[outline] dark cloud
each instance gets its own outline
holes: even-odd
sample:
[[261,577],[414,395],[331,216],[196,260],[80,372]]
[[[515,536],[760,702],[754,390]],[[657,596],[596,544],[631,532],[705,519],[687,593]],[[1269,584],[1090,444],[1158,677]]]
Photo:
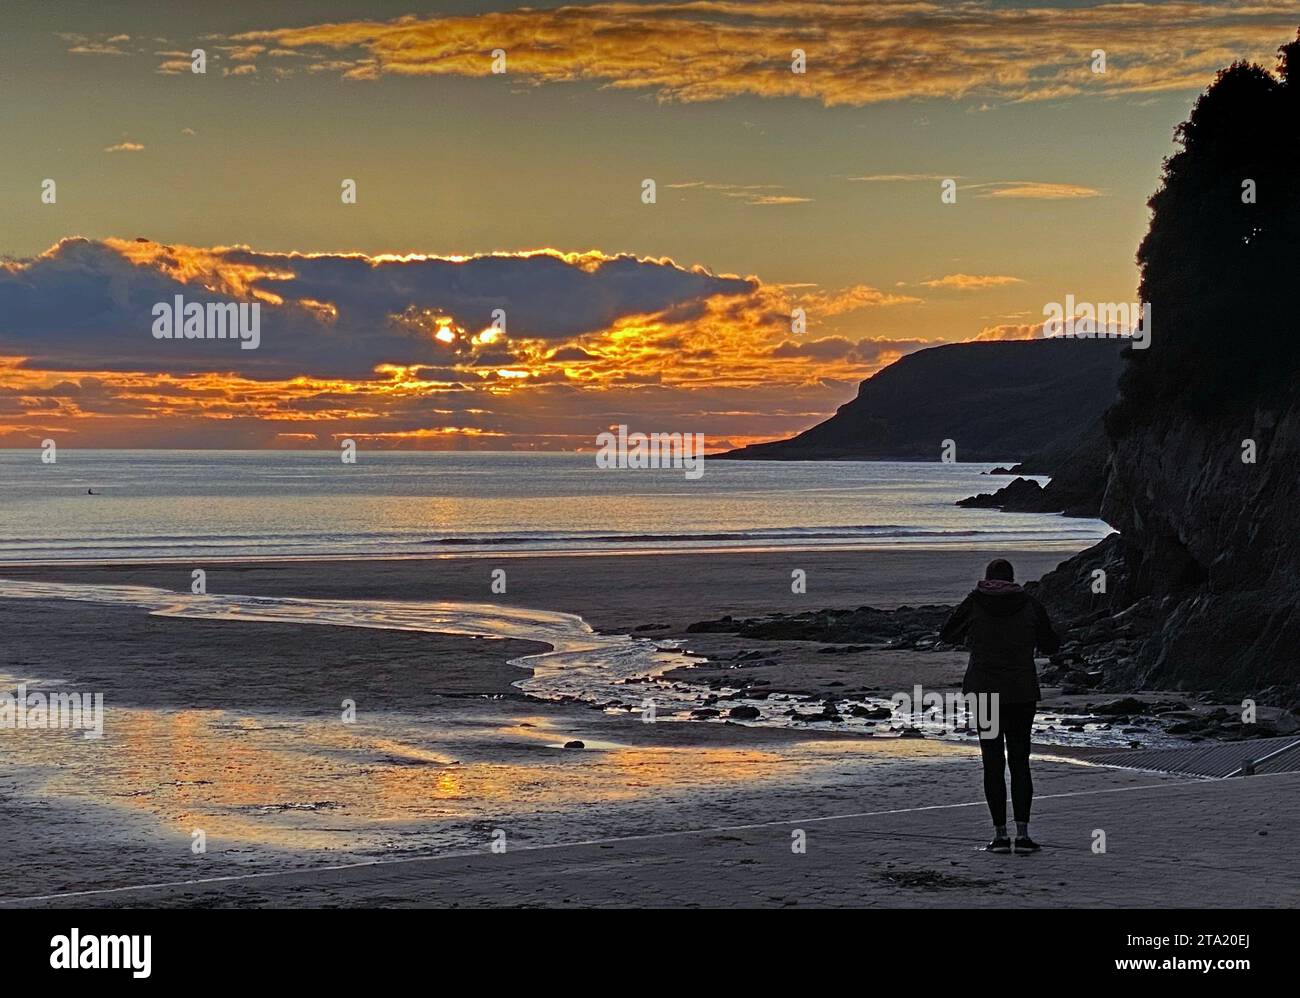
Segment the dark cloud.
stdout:
[[[439,318],[473,335],[491,325],[494,309],[505,309],[508,339],[562,340],[607,329],[624,317],[667,313],[677,317],[701,313],[704,301],[714,296],[746,295],[758,289],[757,281],[719,276],[667,262],[625,256],[537,254],[481,256],[461,259],[269,254],[243,248],[213,250],[68,239],[41,256],[0,266],[0,352],[28,357],[28,367],[45,369],[162,372],[233,372],[262,380],[304,375],[326,378],[363,378],[381,363],[442,368],[461,363],[476,366],[511,363],[514,358],[506,340],[480,350],[460,336],[452,346],[434,338]],[[240,299],[272,295],[283,303],[261,302],[261,346],[252,351],[231,340],[157,340],[151,333],[154,305],[182,295],[186,303],[226,302],[237,298],[228,292],[236,284],[244,293]]]
[[558,349],[548,354],[547,359],[553,361],[580,361],[597,359],[597,355],[593,354],[578,346],[570,346]]

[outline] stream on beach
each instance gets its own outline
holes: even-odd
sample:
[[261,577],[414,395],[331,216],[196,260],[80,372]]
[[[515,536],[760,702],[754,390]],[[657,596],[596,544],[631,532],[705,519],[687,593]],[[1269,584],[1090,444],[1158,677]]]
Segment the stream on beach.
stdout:
[[[577,614],[484,603],[439,601],[339,600],[212,594],[190,594],[144,586],[0,581],[0,598],[63,600],[133,606],[161,616],[215,620],[308,624],[385,629],[540,642],[551,646],[549,651],[515,658],[509,663],[533,672],[513,685],[538,700],[583,702],[605,706],[609,711],[641,715],[653,706],[653,720],[692,720],[691,712],[701,707],[703,690],[697,685],[666,680],[663,673],[705,661],[698,656],[684,654],[678,642],[596,632]],[[855,730],[865,736],[894,736],[920,731],[928,737],[971,738],[965,731],[954,732],[944,720],[903,713],[889,699],[854,697],[843,702],[890,708],[894,715],[883,722],[855,717],[844,711],[836,729]],[[789,710],[807,706],[807,697],[775,693],[762,699],[728,698],[729,707],[753,707],[760,716],[733,723],[806,729],[809,723],[786,716]],[[1075,733],[1042,721],[1036,724],[1035,740],[1054,744],[1123,747],[1128,740],[1119,732],[1097,723]],[[719,693],[730,696],[738,690],[723,688]]]
[[[974,766],[972,736],[931,729],[924,738],[899,736],[912,716],[872,722],[847,715],[836,725],[803,723],[786,716],[787,709],[808,706],[808,698],[775,693],[763,700],[727,700],[761,710],[758,720],[690,719],[712,689],[663,675],[703,661],[670,642],[623,634],[600,634],[574,614],[480,603],[310,599],[181,593],[145,586],[89,585],[0,580],[0,598],[116,605],[174,618],[375,628],[545,643],[551,650],[515,657],[510,663],[532,672],[513,683],[530,698],[446,697],[435,712],[369,711],[359,723],[258,707],[256,694],[235,709],[151,708],[104,703],[104,738],[84,740],[79,732],[6,732],[6,769],[0,769],[0,799],[8,800],[9,821],[0,820],[0,842],[20,864],[52,853],[68,857],[62,888],[181,875],[192,866],[191,837],[201,828],[213,860],[203,870],[300,868],[325,862],[478,849],[499,826],[534,844],[839,812],[882,806],[897,793],[929,799],[974,793],[969,773],[953,781],[951,765]],[[0,675],[0,694],[20,684],[52,692],[72,688],[45,665],[38,674]],[[1111,745],[1116,735],[1101,730],[1045,732],[1073,745]],[[638,723],[648,701],[656,713],[656,725]],[[564,750],[576,729],[585,751]],[[889,706],[889,701],[855,697],[852,702]]]

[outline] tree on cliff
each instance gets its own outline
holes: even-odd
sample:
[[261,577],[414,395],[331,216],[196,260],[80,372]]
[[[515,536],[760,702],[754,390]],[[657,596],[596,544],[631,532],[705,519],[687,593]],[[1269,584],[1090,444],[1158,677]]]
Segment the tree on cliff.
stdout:
[[1121,381],[1121,400],[1107,417],[1112,436],[1121,436],[1159,412],[1176,408],[1198,417],[1249,406],[1293,388],[1300,351],[1300,323],[1294,297],[1300,275],[1300,38],[1281,48],[1277,75],[1249,63],[1236,63],[1221,72],[1174,134],[1181,150],[1165,160],[1161,186],[1148,203],[1152,212],[1150,228],[1136,255],[1141,269],[1140,297],[1152,307],[1152,343],[1146,351],[1130,351],[1130,363]]

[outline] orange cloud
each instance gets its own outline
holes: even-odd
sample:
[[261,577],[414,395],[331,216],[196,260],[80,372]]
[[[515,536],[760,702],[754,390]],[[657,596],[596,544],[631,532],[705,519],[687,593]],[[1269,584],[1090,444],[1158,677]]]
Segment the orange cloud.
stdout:
[[812,202],[812,198],[788,195],[761,195],[746,201],[747,204],[757,206],[777,206]]
[[1044,332],[1044,324],[1040,322],[1033,324],[1022,324],[1008,323],[984,327],[973,339],[979,341],[1024,340],[1028,339],[1043,338]]
[[909,173],[896,173],[892,174],[881,174],[847,177],[848,180],[858,182],[883,183],[934,181],[941,181],[947,179],[961,179],[957,177],[949,177],[939,174]]
[[787,194],[765,193],[782,190],[782,185],[768,184],[752,184],[748,185],[694,181],[666,184],[669,189],[717,192],[728,198],[741,199],[749,206],[774,206],[807,203],[812,202],[812,198]]
[[1087,186],[1065,183],[1055,183],[1028,181],[1011,181],[976,185],[971,185],[970,189],[982,189],[977,198],[1009,199],[1064,200],[1099,197],[1104,195],[1100,190]]
[[961,273],[956,273],[935,279],[921,282],[922,286],[939,289],[977,290],[1023,283],[1022,279],[1016,277],[1004,275],[972,275]]
[[[384,76],[492,76],[495,50],[505,51],[507,75],[537,84],[589,80],[615,88],[651,91],[664,100],[709,101],[748,95],[807,98],[831,107],[920,98],[994,97],[1006,100],[1045,100],[1087,93],[1106,96],[1198,88],[1226,61],[1241,57],[1271,63],[1277,40],[1295,28],[1294,3],[1263,0],[1246,5],[1203,2],[1105,3],[1079,7],[998,6],[893,0],[797,0],[793,2],[712,0],[696,3],[607,3],[441,17],[406,16],[389,21],[359,20],[244,32],[230,41],[308,55],[307,72],[333,72],[357,80]],[[1093,73],[1091,53],[1099,47],[1106,51],[1106,72]],[[796,48],[806,53],[806,73],[791,71]]]
[[914,296],[890,293],[868,285],[857,285],[834,292],[816,291],[806,293],[798,297],[798,304],[810,312],[825,316],[836,316],[869,307],[918,304],[923,300]]

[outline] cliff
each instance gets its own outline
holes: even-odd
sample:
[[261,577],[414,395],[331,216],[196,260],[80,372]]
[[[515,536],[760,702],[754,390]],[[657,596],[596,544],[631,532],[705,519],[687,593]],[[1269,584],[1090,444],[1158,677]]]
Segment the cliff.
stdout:
[[[1047,575],[1035,589],[1055,612],[1073,619],[1072,636],[1087,661],[1102,668],[1106,685],[1214,689],[1293,709],[1300,706],[1300,359],[1300,329],[1291,295],[1300,256],[1300,40],[1283,47],[1277,74],[1239,63],[1220,73],[1176,134],[1182,149],[1166,161],[1161,186],[1151,199],[1152,225],[1137,254],[1142,273],[1141,296],[1155,316],[1150,349],[1129,356],[1120,384],[1120,399],[1105,417],[1109,457],[1100,515],[1120,532]],[[1268,196],[1245,197],[1242,177]],[[1097,569],[1105,573],[1105,593],[1094,592]]]
[[1122,367],[1119,344],[1112,340],[1040,339],[1020,341],[962,343],[935,347],[907,355],[861,383],[856,398],[840,407],[834,416],[788,440],[758,444],[717,456],[721,459],[796,460],[939,460],[943,440],[955,441],[957,461],[1021,460],[1032,455],[1069,453],[1116,395],[1116,383]]

